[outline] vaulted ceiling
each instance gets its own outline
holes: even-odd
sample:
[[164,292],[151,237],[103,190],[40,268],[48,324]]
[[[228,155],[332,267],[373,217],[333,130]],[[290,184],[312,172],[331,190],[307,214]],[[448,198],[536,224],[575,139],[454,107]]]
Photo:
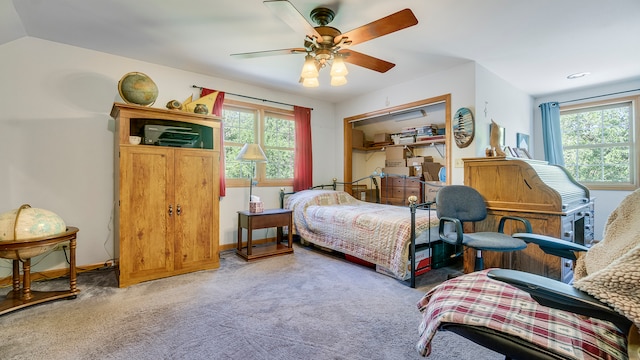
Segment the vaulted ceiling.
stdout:
[[[311,23],[309,14],[315,7],[322,6],[335,10],[336,16],[329,25],[346,32],[408,7],[419,21],[417,25],[353,46],[353,50],[397,64],[390,71],[380,73],[349,64],[348,84],[340,87],[330,87],[328,69],[321,70],[319,88],[303,88],[298,81],[305,54],[293,54],[245,59],[229,56],[236,53],[302,47],[305,35],[295,31],[260,0],[12,0],[0,0],[0,45],[27,36],[34,37],[168,66],[193,72],[249,83],[268,88],[336,102],[371,91],[441,71],[473,60],[526,93],[536,96],[640,77],[640,0],[540,0],[530,1],[494,0],[288,0]],[[590,72],[589,76],[568,81],[568,74]]]

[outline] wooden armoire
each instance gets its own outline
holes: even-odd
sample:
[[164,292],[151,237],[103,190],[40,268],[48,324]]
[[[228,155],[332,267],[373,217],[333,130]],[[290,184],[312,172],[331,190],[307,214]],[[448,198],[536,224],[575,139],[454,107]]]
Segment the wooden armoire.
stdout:
[[[500,217],[508,215],[526,218],[531,222],[533,232],[558,238],[588,246],[594,238],[594,203],[587,188],[576,181],[563,167],[552,165],[542,161],[503,157],[464,158],[464,184],[478,190],[487,203],[488,215],[484,221],[475,223],[475,231],[496,231]],[[494,267],[511,268],[532,273],[567,282],[571,281],[573,274],[573,261],[546,254],[535,245],[530,244],[525,250],[509,253],[483,252],[485,268]],[[465,249],[464,258],[464,272],[472,272],[475,259],[475,249]],[[509,221],[505,227],[505,233],[525,232],[521,224]]]
[[[119,286],[124,287],[141,282],[201,270],[219,268],[219,203],[220,119],[213,116],[127,104],[115,103],[110,114],[115,120],[115,254],[118,271]],[[132,135],[142,137],[142,142],[138,145],[130,144],[129,139]]]

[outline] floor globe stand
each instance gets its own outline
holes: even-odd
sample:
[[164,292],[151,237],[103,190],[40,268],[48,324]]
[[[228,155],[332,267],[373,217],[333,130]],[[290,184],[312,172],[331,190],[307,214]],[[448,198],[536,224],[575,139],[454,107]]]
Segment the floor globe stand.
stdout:
[[[76,255],[76,234],[79,229],[75,227],[67,227],[66,232],[52,236],[26,240],[0,241],[0,258],[13,259],[12,289],[0,303],[0,315],[1,315],[33,305],[60,299],[75,299],[80,291],[77,288]],[[31,291],[31,258],[22,254],[39,253],[38,249],[49,248],[55,247],[55,245],[67,241],[69,242],[69,290],[53,291]],[[20,272],[20,263],[22,263],[22,268],[23,276],[21,285]]]

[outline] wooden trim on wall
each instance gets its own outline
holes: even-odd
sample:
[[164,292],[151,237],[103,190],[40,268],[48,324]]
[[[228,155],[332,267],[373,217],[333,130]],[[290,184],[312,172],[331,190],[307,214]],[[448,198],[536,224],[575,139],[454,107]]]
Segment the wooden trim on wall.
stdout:
[[[69,268],[62,268],[60,269],[56,269],[33,273],[30,274],[31,278],[31,281],[50,280],[70,275],[69,274]],[[79,273],[105,268],[109,268],[114,266],[114,261],[110,260],[103,263],[93,264],[78,266],[76,268],[77,273]],[[6,287],[12,285],[12,275],[4,278],[0,278],[0,287]],[[23,281],[23,277],[20,273],[20,281],[22,285]]]
[[[409,103],[392,107],[382,109],[345,118],[343,120],[344,146],[344,167],[343,172],[344,182],[348,183],[353,181],[352,144],[352,128],[351,123],[356,121],[409,109],[441,103],[445,103],[445,163],[447,184],[451,184],[452,162],[452,157],[451,117],[451,94],[447,94]],[[351,191],[350,187],[345,185],[345,191]]]

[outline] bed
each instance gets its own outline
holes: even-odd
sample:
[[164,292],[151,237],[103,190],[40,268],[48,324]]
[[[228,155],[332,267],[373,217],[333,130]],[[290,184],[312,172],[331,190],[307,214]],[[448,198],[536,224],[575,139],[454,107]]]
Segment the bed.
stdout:
[[431,210],[429,203],[419,204],[413,203],[408,207],[397,206],[361,201],[344,191],[336,190],[335,182],[329,189],[317,188],[288,194],[280,193],[283,199],[282,206],[293,211],[294,233],[307,242],[357,258],[384,268],[385,272],[401,280],[409,279],[410,286],[415,287],[415,255],[418,248],[431,246],[438,238],[438,219],[435,210]]

